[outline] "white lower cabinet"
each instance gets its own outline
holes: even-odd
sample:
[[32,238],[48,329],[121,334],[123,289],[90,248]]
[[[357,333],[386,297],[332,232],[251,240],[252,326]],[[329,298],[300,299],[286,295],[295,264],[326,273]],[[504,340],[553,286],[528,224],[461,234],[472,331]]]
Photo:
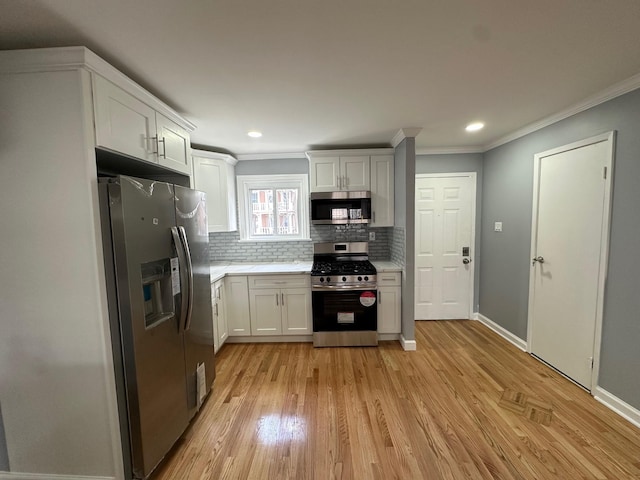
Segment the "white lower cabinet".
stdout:
[[378,274],[378,308],[377,312],[378,316],[378,334],[397,334],[401,333],[401,272],[384,272]]
[[225,282],[221,279],[212,284],[212,300],[214,336],[214,351],[218,351],[220,347],[224,344],[228,337],[228,325],[225,304]]
[[251,322],[251,335],[257,336],[278,335],[308,335],[312,333],[311,322],[311,295],[309,275],[295,275],[257,275],[248,277],[249,289],[249,305]]
[[228,276],[224,278],[225,286],[225,300],[226,314],[228,329],[228,334],[230,337],[237,336],[251,336],[251,327],[249,305],[249,293],[247,276]]

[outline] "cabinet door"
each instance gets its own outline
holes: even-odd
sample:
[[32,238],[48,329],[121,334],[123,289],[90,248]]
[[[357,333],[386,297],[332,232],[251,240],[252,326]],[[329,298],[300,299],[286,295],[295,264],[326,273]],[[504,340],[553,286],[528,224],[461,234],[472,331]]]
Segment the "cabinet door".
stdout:
[[319,157],[310,159],[310,164],[309,168],[310,176],[310,192],[330,192],[339,190],[340,162],[340,158],[336,156],[334,157]]
[[235,178],[233,167],[222,160],[193,156],[193,176],[195,189],[205,192],[207,196],[207,208],[208,232],[233,231],[237,230],[235,210],[235,188],[233,188],[233,180],[230,181],[229,176]]
[[283,289],[281,295],[282,317],[282,335],[307,335],[312,333],[311,320],[311,293],[309,288],[292,288],[290,289]]
[[401,333],[401,303],[400,299],[401,291],[400,287],[378,287],[378,333]]
[[98,75],[94,75],[94,95],[96,142],[97,146],[102,147],[137,158],[157,163],[156,124],[156,113],[153,109]]
[[228,327],[225,304],[225,292],[224,281],[221,280],[215,283],[215,291],[217,311],[217,333],[219,348],[224,344],[228,337]]
[[391,155],[383,155],[379,156],[371,156],[370,164],[371,172],[371,185],[372,221],[370,226],[375,227],[386,227],[394,225],[394,157]]
[[156,114],[157,140],[158,144],[157,148],[159,164],[187,175],[191,176],[191,159],[190,136],[188,132],[174,122],[157,112]]
[[229,276],[225,278],[225,302],[228,331],[228,336],[247,336],[251,335],[251,328],[249,306],[249,293],[247,280],[247,276]]
[[357,191],[370,190],[370,163],[369,156],[344,156],[340,158],[340,173],[341,177],[340,186],[340,190]]
[[218,351],[220,346],[219,342],[218,333],[218,309],[216,295],[216,289],[214,283],[211,286],[211,297],[212,309],[213,329],[214,353]]
[[281,306],[281,289],[256,289],[249,292],[250,301],[251,327],[251,334],[255,336],[274,335],[282,335]]

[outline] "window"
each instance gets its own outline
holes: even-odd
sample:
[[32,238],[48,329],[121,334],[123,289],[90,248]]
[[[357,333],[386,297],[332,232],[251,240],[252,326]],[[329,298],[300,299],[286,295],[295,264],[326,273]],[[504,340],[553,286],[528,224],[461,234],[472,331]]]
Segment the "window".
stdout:
[[308,213],[309,209],[308,180],[307,175],[298,175],[247,175],[237,176],[238,198],[240,217],[240,239],[248,241],[280,241],[309,239],[309,226]]

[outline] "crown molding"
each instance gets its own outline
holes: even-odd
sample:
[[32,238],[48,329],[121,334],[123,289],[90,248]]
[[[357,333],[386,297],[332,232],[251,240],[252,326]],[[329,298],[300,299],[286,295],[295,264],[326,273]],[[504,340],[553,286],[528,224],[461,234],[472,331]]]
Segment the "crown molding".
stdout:
[[406,127],[400,129],[394,136],[391,141],[391,145],[395,148],[406,138],[410,138],[415,137],[422,131],[422,127]]
[[308,159],[322,157],[348,156],[361,155],[365,156],[380,155],[394,155],[394,148],[373,148],[371,149],[350,149],[328,150],[321,150],[307,151],[305,154]]
[[461,154],[482,153],[485,151],[483,146],[471,146],[469,147],[429,147],[416,149],[416,155],[432,155],[455,154]]
[[230,165],[234,166],[238,163],[238,159],[231,155],[223,153],[207,151],[203,150],[195,149],[192,148],[191,151],[193,157],[205,158],[209,158],[219,160],[223,160]]
[[615,84],[596,94],[591,96],[572,106],[555,114],[549,116],[539,121],[530,124],[518,130],[496,140],[484,146],[484,152],[510,142],[565,119],[637,89],[640,88],[640,74],[637,74],[621,82]]
[[103,77],[163,115],[172,120],[190,132],[194,131],[196,126],[149,92],[86,47],[79,46],[61,47],[0,51],[0,73],[32,73],[54,71],[68,71],[84,68]]
[[305,159],[305,152],[288,152],[286,153],[266,153],[244,154],[240,154],[236,155],[238,161],[255,160],[267,160],[290,159]]

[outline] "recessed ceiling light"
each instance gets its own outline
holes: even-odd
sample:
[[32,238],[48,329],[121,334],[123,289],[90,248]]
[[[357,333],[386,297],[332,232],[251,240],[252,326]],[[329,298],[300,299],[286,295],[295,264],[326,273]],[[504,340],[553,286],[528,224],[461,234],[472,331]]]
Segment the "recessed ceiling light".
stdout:
[[247,135],[253,138],[258,138],[262,136],[262,133],[258,131],[249,131]]
[[476,123],[472,123],[466,126],[465,130],[468,132],[474,132],[480,130],[484,127],[484,123],[480,122],[474,122]]

